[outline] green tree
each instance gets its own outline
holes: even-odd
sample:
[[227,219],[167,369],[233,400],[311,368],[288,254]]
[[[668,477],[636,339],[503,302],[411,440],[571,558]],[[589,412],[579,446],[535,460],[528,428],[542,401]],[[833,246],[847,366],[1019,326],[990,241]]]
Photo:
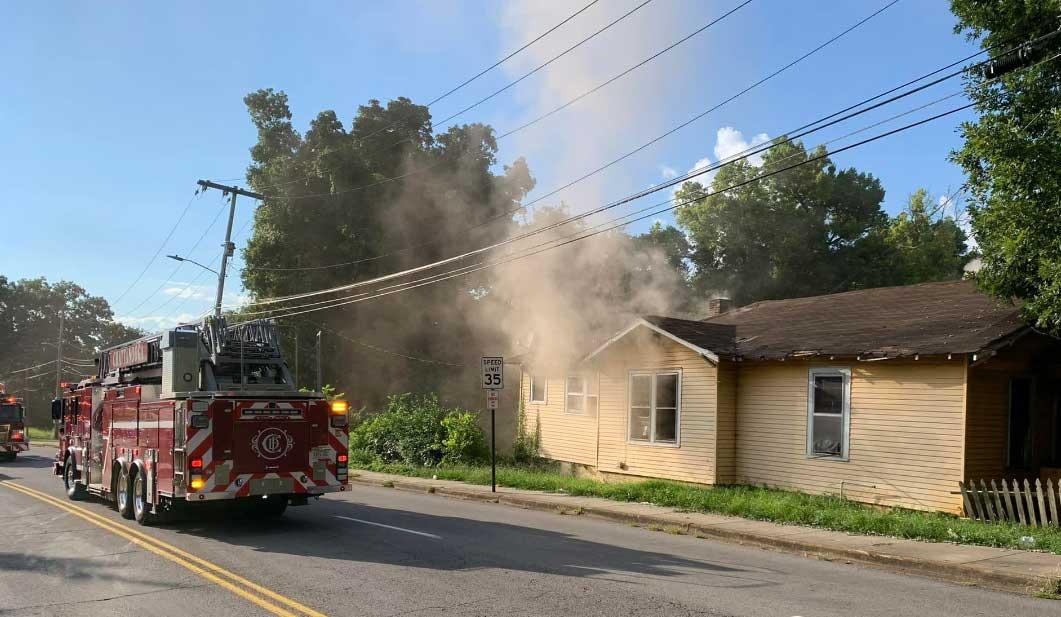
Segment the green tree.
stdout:
[[898,282],[903,284],[956,279],[963,275],[963,269],[970,259],[966,243],[966,235],[951,216],[933,217],[940,207],[930,209],[929,193],[924,189],[920,189],[910,196],[907,208],[891,220],[886,238],[890,258],[895,264]]
[[[113,321],[113,312],[105,299],[89,295],[84,288],[65,280],[52,284],[43,278],[14,281],[0,275],[0,381],[4,382],[11,394],[24,397],[31,422],[39,427],[49,424],[49,403],[55,393],[56,349],[59,327],[59,315],[63,314],[63,357],[75,360],[90,360],[98,350],[143,335],[140,331]],[[61,374],[64,380],[75,381],[92,373],[93,369],[64,363]],[[31,371],[11,372],[45,363],[54,363]]]
[[[256,212],[254,230],[245,252],[244,286],[256,297],[270,297],[361,280],[459,254],[504,238],[515,225],[510,214],[535,183],[522,158],[495,173],[497,144],[492,128],[481,124],[455,126],[436,134],[427,108],[402,97],[383,105],[375,99],[360,107],[346,126],[334,111],[319,112],[303,136],[295,130],[286,94],[269,89],[253,92],[244,99],[258,134],[247,176],[251,185],[270,199]],[[298,328],[302,341],[312,340],[321,322],[341,336],[325,335],[324,381],[342,384],[356,398],[374,403],[394,391],[439,392],[444,396],[475,386],[474,376],[462,375],[451,366],[419,361],[408,356],[461,362],[471,360],[483,349],[504,349],[502,334],[481,317],[486,300],[475,291],[488,284],[488,271],[287,322]],[[302,345],[301,366],[313,366],[312,345]],[[285,329],[284,336],[294,337],[293,329]],[[399,351],[390,354],[373,347]]]
[[[1025,316],[1039,328],[1061,334],[1061,173],[1061,110],[1061,65],[1054,59],[1028,68],[1018,69],[989,84],[980,74],[967,75],[967,92],[976,104],[979,119],[962,124],[964,145],[951,156],[966,171],[970,193],[969,209],[973,232],[982,253],[983,265],[976,278],[982,288],[1002,298],[1023,298]],[[987,48],[997,46],[1003,50],[1056,30],[1061,12],[1060,0],[952,0],[951,7],[958,20],[955,30]],[[1060,45],[1055,40],[1047,54],[1055,54]]]
[[765,153],[761,168],[744,161],[721,168],[713,180],[711,195],[702,184],[687,181],[677,195],[679,206],[676,217],[680,226],[687,231],[694,246],[690,259],[694,267],[693,282],[698,292],[723,291],[740,305],[759,300],[813,295],[887,284],[893,279],[887,260],[881,258],[888,217],[881,207],[885,192],[877,178],[853,169],[839,170],[827,157],[731,190],[723,190],[774,170],[808,160],[825,152],[821,149],[808,153],[799,141],[780,144]]

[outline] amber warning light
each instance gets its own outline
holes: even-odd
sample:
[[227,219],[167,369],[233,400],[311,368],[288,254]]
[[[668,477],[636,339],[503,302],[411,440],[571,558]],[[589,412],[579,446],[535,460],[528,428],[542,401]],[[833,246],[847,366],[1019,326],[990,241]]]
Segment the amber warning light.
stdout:
[[331,401],[331,412],[334,414],[344,414],[348,412],[349,406],[348,402],[344,401],[337,401]]

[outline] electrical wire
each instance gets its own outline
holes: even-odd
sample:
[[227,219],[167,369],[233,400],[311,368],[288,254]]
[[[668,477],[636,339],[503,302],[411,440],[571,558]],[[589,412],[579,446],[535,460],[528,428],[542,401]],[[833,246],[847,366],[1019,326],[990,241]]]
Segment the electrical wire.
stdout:
[[19,373],[26,372],[48,365],[55,364],[58,360],[52,360],[47,362],[32,366],[6,372],[6,375],[11,375]]
[[639,218],[618,225],[579,236],[551,246],[545,247],[531,253],[520,255],[504,261],[488,263],[473,269],[454,273],[444,277],[432,277],[434,280],[404,286],[404,287],[350,300],[339,300],[327,306],[294,311],[273,316],[277,319],[286,318],[361,302],[454,278],[521,259],[529,257],[607,232],[630,223],[649,218],[722,192],[726,192],[766,178],[840,153],[916,127],[949,115],[971,108],[974,104],[970,103],[933,116],[875,136],[836,150],[812,157],[794,165],[776,170],[716,191],[650,213]]
[[[138,304],[127,312],[131,316],[145,304],[150,300],[158,295],[172,281],[184,264],[184,261],[178,263],[169,276],[165,278],[161,284]],[[194,252],[216,224],[226,209],[219,208],[213,219],[194,244],[185,254],[190,256]],[[221,202],[224,203],[224,198]]]
[[[594,176],[690,125],[774,78],[827,47],[882,13],[899,1],[892,0],[880,8],[824,42],[719,103],[698,114],[633,150],[531,201],[475,224],[461,231],[464,234],[530,207],[569,188]],[[337,265],[335,267],[353,265],[381,259],[444,241],[446,238],[439,238],[390,252]],[[301,297],[301,294],[270,300],[279,301]],[[254,304],[269,303],[266,299],[249,303]],[[330,193],[317,196],[337,195],[342,192]],[[462,258],[459,256],[451,260]]]
[[372,350],[378,352],[422,363],[454,367],[464,367],[464,364],[443,361],[420,357],[398,352],[361,341],[348,336],[321,324],[307,320],[302,320],[319,329],[330,333],[344,340]]
[[[745,1],[691,33],[620,73],[530,121],[507,131],[496,137],[496,141],[500,141],[518,133],[557,113],[613,83],[691,39],[726,18],[754,0]],[[315,195],[286,196],[281,199],[298,199],[345,194],[371,188],[417,175],[436,169],[449,161],[442,159],[431,164],[416,168],[402,174],[385,178],[333,193],[319,193]],[[301,268],[305,270],[333,268],[379,259],[387,255],[354,262],[324,266]],[[273,271],[300,270],[300,268],[270,268],[260,267],[252,270]],[[273,185],[274,187],[302,181],[316,176],[307,176],[284,183]],[[262,187],[263,191],[272,187]]]
[[[254,301],[243,305],[271,304],[342,291],[358,287],[369,285],[414,273],[456,261],[503,246],[609,209],[617,207],[653,193],[678,185],[692,178],[718,169],[734,162],[793,141],[798,138],[826,128],[918,92],[940,81],[930,83],[879,102],[869,107],[837,117],[835,113],[825,117],[832,120],[823,124],[820,120],[804,125],[805,129],[790,133],[783,139],[751,147],[725,160],[712,165],[695,169],[687,173],[611,203],[580,214],[574,215],[541,228],[535,229],[459,255],[416,267],[370,279],[328,289]],[[929,104],[934,104],[961,94],[959,91],[940,99]]]
[[[830,140],[821,143],[818,147],[823,147],[832,143],[844,140],[856,135],[950,99],[960,95],[962,91],[958,91],[951,94],[882,120]],[[741,160],[745,160],[762,152],[757,151],[740,155],[736,155],[713,165],[695,170],[696,174],[708,173]],[[602,227],[675,201],[676,197],[663,202],[655,204],[590,228]],[[510,252],[508,256],[514,255],[548,245],[555,242],[581,234],[588,230],[581,230],[574,234],[558,239],[550,240],[528,248]],[[472,269],[476,266],[490,262],[482,261],[455,270],[427,277],[413,282],[425,281],[459,271]],[[280,307],[256,312],[243,313],[244,316],[269,314],[292,308],[293,307]],[[343,298],[326,300],[302,305],[296,308],[324,305]],[[399,288],[409,283],[400,283],[387,287],[380,290]],[[776,162],[783,163],[797,156],[797,152]],[[351,298],[369,295],[374,292],[370,291],[346,297]],[[619,226],[624,226],[641,218],[623,222]],[[771,147],[775,147],[785,142],[780,142]],[[548,228],[554,228],[558,225],[552,225]],[[614,226],[608,229],[613,229],[618,227]]]
[[158,246],[158,248],[138,275],[133,281],[119,296],[111,305],[116,306],[136,285],[143,277],[151,266],[156,260],[166,244],[172,237],[187,214],[196,198],[201,194],[198,188],[195,193],[184,208],[177,220],[171,228],[164,239]]

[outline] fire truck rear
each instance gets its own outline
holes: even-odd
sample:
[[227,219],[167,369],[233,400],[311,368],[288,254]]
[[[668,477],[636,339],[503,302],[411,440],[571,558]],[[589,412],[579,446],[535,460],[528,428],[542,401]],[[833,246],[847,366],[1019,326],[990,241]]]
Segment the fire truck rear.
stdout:
[[15,460],[18,454],[29,449],[29,438],[26,430],[24,405],[21,399],[7,395],[4,385],[0,383],[0,461],[10,462]]
[[183,326],[103,351],[99,356],[97,376],[68,389],[53,404],[52,417],[60,421],[61,437],[54,469],[72,500],[94,495],[113,501],[122,515],[147,525],[170,513],[198,503],[222,501],[238,502],[260,515],[281,515],[288,505],[305,505],[309,498],[347,489],[347,403],[327,400],[319,393],[299,393],[280,351],[277,327],[267,319],[226,327],[223,318],[209,318],[200,325]]

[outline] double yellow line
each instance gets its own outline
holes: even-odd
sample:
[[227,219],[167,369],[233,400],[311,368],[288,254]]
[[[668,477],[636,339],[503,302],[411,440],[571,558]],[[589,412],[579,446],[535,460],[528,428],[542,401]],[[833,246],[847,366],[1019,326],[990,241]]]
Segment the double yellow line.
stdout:
[[0,486],[16,491],[54,506],[125,539],[146,550],[177,564],[211,582],[279,617],[326,617],[325,615],[214,564],[158,539],[110,520],[87,509],[56,498],[31,488],[9,481],[0,481]]

